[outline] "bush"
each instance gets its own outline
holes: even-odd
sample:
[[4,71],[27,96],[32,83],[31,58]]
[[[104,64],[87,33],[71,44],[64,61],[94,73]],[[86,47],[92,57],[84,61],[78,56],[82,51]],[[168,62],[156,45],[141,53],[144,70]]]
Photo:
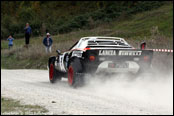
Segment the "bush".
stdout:
[[42,22],[41,21],[36,19],[37,20],[33,20],[31,23],[32,33],[32,35],[36,36],[41,35],[41,33],[40,29],[42,26]]
[[60,26],[58,31],[60,34],[67,33],[71,31],[72,31],[71,28],[70,29],[68,24],[64,24]]
[[[126,16],[128,17],[138,12],[142,12],[156,8],[167,2],[151,1],[129,1],[105,2],[100,2],[84,3],[75,4],[71,4],[67,3],[63,5],[64,1],[58,5],[59,2],[38,2],[36,6],[34,2],[15,2],[12,7],[15,7],[14,12],[10,11],[8,12],[10,5],[7,4],[2,6],[3,12],[1,13],[2,17],[1,24],[1,39],[5,38],[10,34],[11,34],[17,37],[22,37],[24,33],[24,28],[26,23],[29,22],[30,25],[32,29],[32,35],[34,36],[43,35],[47,29],[51,34],[55,35],[59,33],[67,33],[72,31],[75,30],[95,27],[101,23],[110,22],[117,18],[121,16]],[[70,9],[75,11],[67,11],[63,13],[59,11],[62,11],[66,9]],[[58,6],[62,7],[60,9],[60,10],[54,9]],[[77,14],[73,13],[77,10]],[[74,6],[74,9],[70,8]],[[90,4],[91,5],[87,6],[86,5]],[[89,12],[86,11],[91,11]]]
[[100,10],[93,12],[91,15],[94,21],[100,20],[104,19],[105,15],[104,10]]
[[69,24],[70,28],[75,29],[76,28],[80,28],[87,25],[89,22],[88,23],[88,19],[87,15],[79,15],[81,16],[77,16],[70,21]]
[[35,17],[35,12],[29,7],[27,8],[21,8],[19,14],[18,20],[19,20],[26,23],[27,22],[28,22],[32,21]]
[[68,21],[66,22],[68,23],[64,23],[61,25],[59,25],[58,30],[59,33],[65,33],[69,32],[73,30],[76,30],[82,28],[86,26],[87,27],[89,25],[88,14],[83,14],[85,15],[80,15],[75,17],[72,19]]
[[11,23],[12,23],[12,20],[10,16],[6,15],[4,15],[1,21],[1,38],[7,38],[10,34],[9,28]]
[[160,6],[164,4],[164,2],[154,1],[139,1],[136,3],[136,7],[132,7],[128,10],[130,11],[126,11],[131,14],[132,13],[142,12],[145,11],[160,7]]

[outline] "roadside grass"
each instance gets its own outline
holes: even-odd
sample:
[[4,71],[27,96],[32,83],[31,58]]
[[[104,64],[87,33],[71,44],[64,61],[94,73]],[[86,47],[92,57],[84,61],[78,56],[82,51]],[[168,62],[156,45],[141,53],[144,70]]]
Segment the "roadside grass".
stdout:
[[43,107],[36,105],[23,105],[19,102],[21,101],[15,101],[15,100],[3,97],[1,97],[1,115],[42,115],[48,113],[48,110]]
[[112,22],[103,24],[100,26],[93,29],[87,30],[80,30],[64,34],[53,35],[52,38],[53,40],[52,53],[47,54],[45,53],[45,49],[42,43],[43,39],[43,37],[31,37],[29,49],[24,48],[25,40],[24,38],[14,40],[14,45],[12,49],[8,51],[8,41],[4,40],[1,40],[1,68],[14,69],[25,69],[23,68],[32,69],[46,69],[47,67],[48,58],[51,56],[54,56],[58,53],[54,52],[58,49],[62,51],[61,52],[67,51],[72,45],[82,37],[89,36],[112,36],[125,38],[128,43],[129,43],[136,48],[139,48],[140,44],[142,41],[146,41],[147,45],[147,48],[151,49],[153,48],[157,48],[173,49],[173,4],[170,5],[168,4],[154,10],[136,14],[130,17],[123,17]]
[[[23,45],[15,46],[10,50],[6,49],[1,50],[1,68],[14,69],[47,69],[47,65],[48,59],[50,56],[54,56],[58,53],[54,52],[58,49],[60,49],[62,52],[68,50],[71,45],[75,43],[74,42],[68,41],[67,42],[55,43],[52,47],[52,53],[48,53],[48,54],[45,53],[45,49],[43,45],[41,44],[34,43],[31,45],[30,45],[28,49],[23,47]],[[18,41],[17,39],[16,41]]]

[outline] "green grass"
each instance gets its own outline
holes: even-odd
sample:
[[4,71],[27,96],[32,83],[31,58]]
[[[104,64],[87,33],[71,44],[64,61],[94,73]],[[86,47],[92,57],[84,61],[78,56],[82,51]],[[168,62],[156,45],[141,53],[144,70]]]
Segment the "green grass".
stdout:
[[62,52],[66,51],[77,41],[82,37],[89,36],[112,36],[121,37],[125,38],[128,42],[129,43],[135,47],[139,47],[140,42],[145,41],[147,42],[147,47],[150,48],[162,48],[173,49],[173,4],[165,4],[159,8],[151,11],[148,11],[136,14],[129,17],[129,16],[119,18],[116,20],[112,22],[103,24],[98,27],[95,28],[90,30],[80,30],[65,34],[61,34],[53,36],[52,35],[53,41],[52,54],[46,54],[42,43],[43,37],[31,37],[29,50],[23,47],[25,42],[24,38],[14,40],[14,45],[13,49],[9,51],[8,48],[8,41],[2,40],[1,41],[1,68],[14,69],[32,68],[39,69],[46,69],[47,65],[48,58],[51,56],[56,55],[56,49],[58,49],[62,51]]
[[12,99],[1,97],[1,115],[14,115],[12,114],[17,115],[31,115],[35,114],[34,115],[38,114],[42,115],[40,114],[44,114],[48,113],[48,110],[40,106],[36,105],[23,105],[18,101],[16,101]]
[[[120,36],[127,37],[146,36],[150,36],[151,34],[150,29],[151,31],[152,27],[157,26],[159,30],[159,32],[163,35],[167,36],[168,37],[173,37],[173,4],[167,4],[157,9],[152,11],[148,11],[131,16],[133,17],[128,17],[128,18],[121,21],[117,21],[113,22],[112,30],[119,30],[124,32],[126,33],[120,34]],[[119,33],[118,34],[119,36]]]

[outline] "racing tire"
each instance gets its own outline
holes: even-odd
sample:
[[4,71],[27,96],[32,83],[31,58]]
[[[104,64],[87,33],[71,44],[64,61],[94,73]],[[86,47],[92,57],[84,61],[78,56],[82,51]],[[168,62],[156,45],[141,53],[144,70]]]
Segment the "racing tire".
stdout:
[[52,61],[49,65],[49,79],[51,83],[55,83],[56,81],[60,81],[62,77],[61,73],[56,70],[55,68],[54,61]]
[[84,77],[82,73],[83,73],[82,65],[80,61],[80,59],[73,59],[75,60],[71,61],[68,69],[68,81],[69,85],[75,88],[81,86],[85,85],[84,84]]

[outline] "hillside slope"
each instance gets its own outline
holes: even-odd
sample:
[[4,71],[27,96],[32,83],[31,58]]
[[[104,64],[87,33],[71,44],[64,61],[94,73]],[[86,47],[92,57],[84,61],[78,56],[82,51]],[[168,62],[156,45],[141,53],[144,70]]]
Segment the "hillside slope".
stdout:
[[45,54],[44,47],[42,44],[43,37],[36,37],[31,38],[31,45],[29,49],[27,49],[23,48],[24,42],[24,38],[19,39],[14,41],[14,48],[10,51],[6,48],[8,48],[8,42],[3,40],[1,40],[1,68],[8,68],[12,69],[17,68],[29,68],[46,69],[48,57],[52,55],[56,55],[55,49],[61,49],[59,50],[64,51],[66,50],[73,45],[74,42],[78,40],[82,37],[87,36],[113,36],[122,37],[126,39],[130,44],[134,45],[134,47],[138,47],[140,42],[142,41],[146,41],[148,46],[148,48],[164,48],[173,49],[173,4],[165,4],[159,8],[151,11],[148,11],[140,13],[130,16],[123,16],[111,22],[107,23],[103,23],[98,27],[90,30],[86,29],[82,30],[74,31],[70,33],[66,34],[61,34],[54,36],[52,36],[53,40],[54,41],[52,51],[54,51],[50,54]]
[[86,28],[91,29],[104,23],[113,21],[121,16],[126,15],[132,16],[131,15],[145,11],[150,11],[153,9],[159,8],[161,5],[173,3],[169,1],[13,1],[15,2],[9,1],[1,1],[1,14],[2,18],[1,23],[1,39],[5,39],[10,33],[16,38],[23,37],[23,29],[27,21],[29,23],[32,29],[32,33],[34,37],[44,35],[47,30],[54,35],[72,32],[72,31]]

